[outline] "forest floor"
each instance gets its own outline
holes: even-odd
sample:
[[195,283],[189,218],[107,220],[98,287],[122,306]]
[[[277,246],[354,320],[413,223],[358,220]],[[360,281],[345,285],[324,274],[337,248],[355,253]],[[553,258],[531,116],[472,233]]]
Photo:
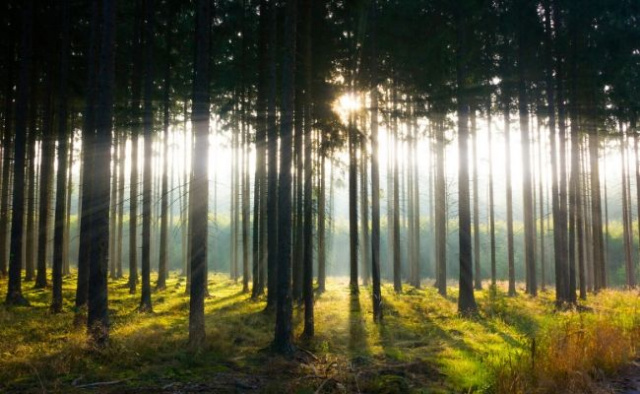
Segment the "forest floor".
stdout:
[[[110,345],[101,351],[89,346],[84,328],[75,326],[73,304],[76,277],[64,278],[65,313],[55,315],[49,312],[50,289],[34,290],[32,282],[23,284],[30,307],[0,307],[0,392],[82,392],[129,393],[238,392],[295,393],[422,393],[475,392],[499,393],[536,392],[606,393],[624,389],[624,369],[637,355],[635,345],[640,339],[640,296],[638,292],[608,290],[592,297],[573,310],[556,311],[552,292],[542,292],[536,299],[526,296],[506,297],[502,283],[497,289],[476,291],[480,314],[468,319],[457,315],[457,291],[452,282],[448,297],[441,297],[431,285],[418,290],[407,285],[398,296],[390,285],[383,285],[384,323],[377,325],[372,322],[370,288],[363,287],[359,296],[350,296],[346,279],[331,278],[326,292],[317,297],[315,305],[316,338],[305,343],[297,339],[302,330],[303,307],[293,309],[296,340],[300,349],[292,360],[275,357],[267,351],[273,335],[274,317],[263,312],[266,300],[252,301],[241,285],[220,274],[210,274],[206,310],[207,346],[195,355],[186,350],[189,304],[184,279],[172,272],[166,290],[152,292],[154,313],[138,314],[139,295],[129,295],[126,279],[110,280],[109,304],[112,327]],[[6,279],[0,279],[0,294],[6,294]]]

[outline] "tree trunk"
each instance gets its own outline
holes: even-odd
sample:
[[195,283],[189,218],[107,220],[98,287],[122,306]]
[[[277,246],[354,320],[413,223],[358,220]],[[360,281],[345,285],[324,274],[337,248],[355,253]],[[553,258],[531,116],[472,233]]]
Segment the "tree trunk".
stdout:
[[400,216],[399,192],[400,188],[399,182],[398,143],[399,138],[398,131],[398,123],[397,90],[394,85],[392,93],[392,130],[394,142],[393,147],[393,152],[394,159],[392,163],[393,167],[393,229],[393,276],[394,290],[397,294],[402,292],[401,273],[402,266],[401,261]]
[[112,162],[111,192],[110,221],[109,232],[110,236],[109,249],[109,274],[110,278],[115,279],[116,277],[116,260],[115,256],[116,252],[116,232],[117,200],[118,179],[117,174],[118,159],[117,155],[118,149],[118,136],[117,132],[114,132],[114,140],[113,145],[114,159]]
[[276,41],[277,14],[274,1],[269,1],[267,8],[268,22],[268,49],[267,53],[268,73],[267,125],[268,147],[268,175],[267,208],[267,260],[268,269],[267,282],[268,291],[267,296],[267,310],[272,310],[276,307],[277,295],[277,283],[279,260],[278,254],[279,244],[278,238],[279,234],[278,201],[278,133],[276,125]]
[[357,141],[355,119],[355,115],[350,114],[348,135],[349,155],[349,228],[350,250],[350,280],[349,284],[351,295],[359,294],[358,255],[358,210],[357,187],[357,170],[358,166],[357,161]]
[[132,111],[134,115],[134,124],[131,131],[131,142],[132,146],[131,151],[130,186],[129,257],[129,278],[128,282],[130,294],[135,294],[138,281],[138,247],[137,243],[138,233],[138,204],[139,198],[138,193],[139,171],[138,165],[139,135],[139,128],[137,124],[140,120],[141,85],[143,70],[143,42],[142,38],[143,32],[143,17],[142,0],[137,0],[136,5],[136,16],[134,24],[134,35],[133,39],[134,51],[132,86]]
[[522,182],[523,192],[524,228],[525,226],[525,257],[526,279],[526,292],[533,296],[537,296],[537,286],[535,260],[535,229],[533,195],[534,191],[533,186],[531,163],[528,96],[525,76],[527,72],[526,59],[526,40],[522,25],[518,33],[518,104],[521,139],[522,168],[523,174]]
[[67,211],[66,205],[67,201],[67,172],[68,168],[67,157],[68,128],[67,122],[68,112],[67,105],[68,97],[67,90],[69,70],[70,26],[69,16],[70,10],[69,0],[63,0],[60,5],[60,64],[57,95],[58,101],[57,113],[58,127],[58,172],[56,182],[56,198],[54,218],[55,225],[54,232],[54,252],[52,272],[52,297],[51,312],[56,313],[62,312],[62,280],[64,260],[65,239],[64,239],[66,215]]
[[[371,92],[371,143],[372,147],[371,158],[372,216],[371,241],[372,252],[371,254],[372,266],[371,270],[372,276],[372,290],[373,318],[374,322],[382,322],[383,316],[381,290],[380,255],[380,188],[379,153],[379,142],[378,114],[379,110],[378,85],[378,72],[377,43],[375,33],[377,26],[377,2],[374,0],[371,3],[371,14],[370,18],[372,50],[371,48],[372,63],[371,76],[372,81]],[[322,179],[324,190],[324,176]]]
[[209,93],[211,34],[212,17],[211,2],[207,0],[199,0],[196,4],[195,58],[194,65],[192,122],[194,126],[195,142],[195,148],[192,161],[193,165],[193,177],[190,189],[191,201],[189,212],[190,233],[191,237],[190,248],[191,283],[190,290],[189,338],[189,346],[193,351],[201,349],[205,342],[204,301],[206,290],[207,246],[208,228],[207,224],[208,194],[208,147],[210,107]]
[[39,207],[37,239],[37,272],[35,284],[34,288],[45,288],[47,285],[47,250],[50,219],[54,158],[55,160],[55,147],[53,131],[53,104],[52,100],[54,83],[51,73],[52,66],[49,66],[48,74],[45,79],[46,91],[42,137],[42,151],[40,170],[40,184],[39,195],[40,203]]
[[15,114],[14,175],[14,188],[12,206],[12,220],[10,244],[9,275],[6,303],[10,305],[29,305],[28,301],[22,296],[21,273],[23,241],[22,233],[24,222],[24,188],[20,186],[24,184],[24,174],[26,142],[28,101],[30,90],[29,76],[31,72],[32,60],[33,0],[27,0],[22,11],[21,27],[22,31],[20,46],[19,73],[16,93]]
[[491,270],[491,285],[495,288],[497,279],[496,256],[495,218],[494,187],[494,179],[493,175],[494,169],[492,134],[492,116],[491,114],[492,98],[489,94],[487,105],[487,121],[489,160],[489,200],[490,248]]
[[473,161],[473,238],[474,284],[474,290],[482,290],[482,277],[480,259],[480,229],[479,206],[479,190],[478,181],[479,183],[478,166],[479,166],[477,149],[478,141],[476,115],[476,107],[474,103],[470,109],[470,124],[471,128],[470,133],[473,143],[472,147]]
[[447,229],[446,198],[445,159],[444,153],[445,149],[444,122],[443,117],[436,120],[436,154],[435,199],[435,237],[436,259],[436,282],[439,294],[443,296],[447,296],[447,265],[446,261],[447,249]]
[[107,278],[109,239],[109,187],[112,137],[114,88],[115,71],[114,62],[115,55],[116,9],[115,0],[103,0],[102,7],[102,20],[100,32],[100,44],[99,67],[97,71],[98,95],[95,116],[96,135],[93,156],[92,176],[95,181],[91,187],[91,239],[92,245],[90,252],[88,299],[88,316],[87,327],[94,343],[99,346],[106,345],[109,335]]
[[168,224],[169,214],[168,209],[170,195],[168,187],[169,179],[169,149],[170,105],[171,68],[170,64],[171,42],[171,30],[172,24],[169,18],[167,29],[167,56],[164,80],[163,140],[162,145],[163,152],[162,175],[161,206],[161,221],[158,278],[156,286],[157,290],[165,290],[168,273]]
[[473,289],[472,245],[471,240],[471,215],[469,203],[469,155],[468,151],[469,137],[468,123],[469,119],[469,106],[466,99],[467,43],[467,18],[460,6],[456,11],[457,39],[456,64],[457,95],[458,133],[459,165],[458,177],[459,199],[459,262],[460,268],[458,310],[463,315],[475,314],[477,310]]
[[154,5],[153,0],[145,0],[144,11],[145,16],[144,29],[144,63],[145,67],[144,74],[144,113],[143,118],[144,136],[143,183],[142,222],[142,249],[141,272],[141,301],[139,307],[140,312],[152,312],[150,277],[151,244],[152,196],[152,151],[153,111],[152,95],[153,89],[153,65]]
[[304,62],[304,99],[303,103],[304,119],[304,153],[305,157],[304,176],[304,245],[303,268],[303,294],[305,310],[304,317],[304,326],[303,337],[308,338],[314,337],[314,305],[313,282],[313,182],[312,174],[313,170],[312,165],[313,161],[312,152],[312,130],[311,123],[313,118],[312,113],[311,87],[312,67],[311,30],[312,6],[312,0],[303,0],[302,5],[304,7],[302,16],[303,20],[302,41]]
[[295,348],[292,341],[293,332],[292,321],[291,268],[291,200],[292,135],[295,92],[296,28],[297,0],[287,0],[286,5],[286,13],[284,25],[284,52],[282,60],[282,108],[280,134],[281,138],[280,169],[280,177],[278,197],[278,237],[277,298],[275,334],[272,349],[278,354],[291,355]]

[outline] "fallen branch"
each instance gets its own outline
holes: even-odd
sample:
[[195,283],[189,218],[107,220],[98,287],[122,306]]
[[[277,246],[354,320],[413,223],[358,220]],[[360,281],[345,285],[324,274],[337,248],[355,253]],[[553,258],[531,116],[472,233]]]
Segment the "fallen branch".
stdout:
[[104,386],[114,385],[122,383],[126,381],[127,380],[117,380],[115,381],[98,382],[81,385],[75,386],[77,388],[88,388]]

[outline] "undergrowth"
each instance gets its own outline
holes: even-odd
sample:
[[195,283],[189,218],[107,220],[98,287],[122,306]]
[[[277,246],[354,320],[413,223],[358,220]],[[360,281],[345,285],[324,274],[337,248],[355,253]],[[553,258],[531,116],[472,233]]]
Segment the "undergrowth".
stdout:
[[[173,387],[216,391],[238,390],[272,392],[372,392],[385,393],[424,392],[550,393],[555,392],[597,392],[597,381],[615,372],[636,354],[635,344],[640,338],[639,298],[635,292],[605,291],[592,297],[577,310],[555,311],[552,293],[544,292],[536,299],[521,295],[510,299],[504,294],[505,284],[475,293],[481,313],[475,318],[462,318],[457,313],[457,291],[453,286],[443,299],[431,285],[421,289],[405,286],[402,294],[396,294],[391,286],[383,285],[384,322],[376,326],[372,321],[370,288],[363,287],[358,296],[349,295],[347,279],[329,279],[326,293],[317,296],[315,309],[316,337],[308,342],[298,338],[302,331],[303,307],[294,308],[295,340],[308,356],[287,360],[275,357],[267,351],[273,335],[274,316],[264,312],[265,300],[252,301],[239,284],[220,274],[209,275],[209,295],[205,304],[207,345],[195,354],[187,352],[188,304],[184,278],[172,272],[166,290],[153,292],[153,313],[138,313],[139,295],[129,295],[126,279],[110,280],[109,292],[111,331],[109,346],[101,351],[90,346],[83,327],[75,327],[73,307],[75,276],[65,278],[63,291],[65,302],[63,314],[49,313],[50,289],[34,290],[30,282],[23,285],[32,307],[0,307],[0,391],[29,392],[74,392],[95,383],[116,382],[98,388],[104,392],[130,392],[142,388],[149,390]],[[6,279],[0,279],[0,294],[6,294]]]

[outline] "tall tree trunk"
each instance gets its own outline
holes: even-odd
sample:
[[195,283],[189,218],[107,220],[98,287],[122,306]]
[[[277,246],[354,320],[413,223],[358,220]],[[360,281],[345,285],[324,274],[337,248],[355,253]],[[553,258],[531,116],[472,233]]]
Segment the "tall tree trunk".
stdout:
[[304,176],[304,236],[303,275],[303,294],[305,310],[304,317],[304,326],[303,337],[312,338],[315,332],[314,321],[313,267],[313,179],[312,175],[313,171],[312,142],[312,95],[311,91],[312,65],[311,31],[312,11],[312,0],[303,0],[302,4],[303,8],[302,39],[303,52],[304,96],[303,106],[304,116],[304,153],[305,157]]
[[118,149],[118,134],[114,130],[113,154],[114,160],[112,160],[111,194],[110,219],[110,227],[109,232],[110,236],[109,249],[109,275],[112,279],[116,278],[116,234],[117,198],[118,180],[117,173],[118,159],[117,155]]
[[539,211],[540,233],[540,253],[539,258],[541,270],[541,290],[546,292],[546,267],[545,244],[545,223],[544,204],[545,200],[544,187],[544,183],[543,179],[544,175],[543,154],[543,141],[542,132],[540,126],[540,120],[538,117],[537,122],[537,133],[538,142],[537,146],[538,170],[538,193]]
[[[5,99],[4,106],[5,110],[4,117],[4,127],[2,135],[2,180],[0,204],[0,277],[3,278],[7,275],[8,257],[7,252],[7,244],[9,217],[9,199],[11,186],[9,182],[10,174],[11,160],[13,148],[13,123],[14,75],[15,61],[6,61],[6,72]],[[12,43],[8,49],[8,58],[14,59],[16,45]],[[9,42],[15,41],[15,35],[11,29],[11,36],[7,37]],[[8,12],[16,12],[11,7]]]
[[37,254],[36,223],[36,217],[35,213],[36,205],[36,185],[37,181],[36,170],[37,138],[36,140],[38,118],[37,103],[37,72],[32,70],[32,89],[29,107],[29,131],[27,137],[27,170],[28,186],[26,200],[26,238],[24,258],[25,274],[25,281],[33,281],[35,277],[35,262]]
[[473,143],[472,149],[473,159],[473,237],[474,247],[473,245],[474,257],[474,290],[482,290],[482,277],[480,259],[480,229],[479,206],[479,190],[478,181],[479,183],[478,166],[479,166],[477,149],[478,141],[476,115],[476,106],[473,104],[470,111],[470,122],[471,128],[470,132]]
[[268,183],[267,206],[267,226],[268,234],[267,243],[268,273],[267,284],[268,288],[267,301],[267,309],[272,310],[276,307],[279,258],[278,254],[279,244],[278,238],[279,234],[278,203],[278,130],[276,126],[276,37],[277,19],[275,1],[270,0],[268,6],[268,54],[267,58],[268,68],[267,131],[268,139]]
[[[303,149],[303,108],[301,79],[300,77],[295,87],[294,112],[294,146],[293,150],[294,168],[294,174],[295,178],[293,182],[294,190],[293,212],[294,212],[292,272],[292,297],[295,302],[302,302],[303,258],[304,254],[303,229],[304,225],[303,194],[303,175],[304,167],[303,158],[304,154]],[[302,70],[296,69],[296,76],[301,77]],[[297,45],[301,47],[300,42]]]
[[487,105],[487,122],[489,158],[489,214],[490,248],[491,270],[491,285],[495,288],[497,279],[496,256],[495,218],[494,186],[494,179],[493,174],[494,170],[492,128],[492,98],[489,94]]
[[[369,219],[368,212],[369,208],[368,189],[368,170],[367,145],[366,138],[363,137],[360,145],[361,149],[360,176],[361,174],[360,201],[361,212],[360,220],[360,224],[362,235],[361,253],[363,286],[368,286],[370,278],[370,251],[369,226]],[[366,117],[363,117],[363,121],[362,130],[365,130]]]
[[447,235],[446,195],[445,162],[445,157],[444,153],[445,149],[444,122],[443,117],[436,120],[436,154],[435,199],[435,237],[436,259],[436,286],[440,295],[446,296],[447,292],[447,265],[446,261],[447,257],[446,239]]
[[32,65],[32,50],[33,6],[33,0],[27,0],[22,10],[20,51],[18,80],[16,93],[15,114],[14,175],[14,188],[12,206],[12,219],[9,262],[9,276],[6,303],[12,305],[29,305],[28,301],[22,296],[21,270],[23,242],[22,231],[24,223],[24,188],[20,186],[24,184],[24,174],[26,142],[28,100],[30,92],[30,84],[29,77]]
[[524,228],[525,226],[525,256],[526,278],[526,292],[535,297],[537,293],[537,288],[535,256],[535,229],[533,195],[534,191],[533,186],[531,163],[529,119],[528,96],[526,83],[526,79],[527,68],[525,56],[527,51],[525,34],[522,25],[518,33],[518,65],[517,69],[518,77],[518,104],[521,139],[522,168],[523,174],[522,182],[523,192]]
[[145,0],[144,11],[145,16],[144,29],[144,86],[143,90],[144,110],[143,121],[144,133],[143,186],[142,221],[142,249],[141,272],[141,301],[139,307],[140,312],[152,312],[150,277],[151,246],[152,194],[152,134],[154,125],[152,96],[153,92],[153,56],[154,34],[154,0]]
[[457,97],[458,132],[459,165],[458,178],[459,200],[459,264],[460,265],[458,311],[464,315],[476,314],[477,310],[473,289],[472,245],[471,240],[471,216],[469,200],[469,154],[468,150],[469,138],[469,108],[466,95],[467,61],[467,17],[464,10],[459,5],[456,9],[457,40],[456,63]]
[[326,216],[326,154],[321,147],[319,152],[320,158],[319,190],[318,195],[318,228],[317,232],[318,240],[318,271],[317,275],[318,287],[317,289],[318,293],[323,293],[326,289]]
[[268,125],[267,120],[268,70],[268,7],[267,0],[259,0],[259,7],[260,16],[259,20],[258,65],[258,85],[256,103],[257,118],[256,125],[256,164],[254,184],[253,255],[253,275],[252,300],[264,294],[266,263],[266,240],[267,236],[266,221],[266,201],[267,197],[266,170],[266,141]]
[[171,68],[169,58],[171,50],[171,34],[172,24],[170,19],[167,26],[167,57],[165,69],[164,84],[163,139],[162,145],[163,151],[162,176],[161,207],[161,218],[160,241],[158,277],[156,287],[159,291],[166,289],[166,282],[168,274],[168,233],[169,211],[168,206],[170,197],[168,187],[169,179],[169,138],[170,116],[170,106]]
[[287,0],[286,5],[286,13],[284,25],[284,52],[282,60],[282,106],[280,134],[281,138],[280,167],[280,175],[278,195],[278,238],[277,297],[275,335],[272,348],[276,353],[289,355],[293,353],[295,348],[292,341],[293,332],[292,321],[291,266],[291,170],[292,162],[292,137],[295,88],[296,34],[296,28],[297,0]]
[[95,181],[91,187],[91,239],[92,245],[90,254],[88,300],[88,315],[87,326],[93,341],[99,346],[105,345],[108,340],[109,332],[107,279],[109,241],[109,205],[110,201],[109,188],[111,154],[110,149],[112,142],[114,83],[115,75],[114,71],[116,19],[116,0],[103,0],[102,7],[102,20],[100,32],[100,50],[97,74],[98,93],[95,117],[96,134],[93,158],[92,174]]
[[63,0],[60,5],[60,63],[57,92],[58,150],[58,172],[56,182],[56,198],[54,218],[55,223],[54,236],[54,252],[52,272],[52,297],[51,312],[56,313],[62,312],[62,281],[64,258],[65,241],[64,237],[67,208],[67,171],[69,166],[67,160],[68,124],[67,126],[68,110],[67,106],[68,96],[67,90],[69,71],[70,24],[69,18],[70,10],[69,0]]
[[137,123],[140,119],[141,85],[143,70],[143,42],[142,38],[143,34],[143,17],[142,0],[137,0],[136,5],[136,17],[134,23],[133,39],[134,51],[132,86],[132,111],[134,115],[134,124],[131,131],[131,145],[130,189],[129,254],[129,276],[128,281],[130,294],[135,294],[138,281],[138,245],[137,241],[138,235],[138,206],[139,198],[138,193],[139,171],[138,165],[139,135],[139,128]]
[[358,255],[358,210],[357,187],[357,140],[355,118],[355,114],[350,114],[348,134],[349,156],[349,229],[350,251],[350,281],[349,283],[351,295],[359,294]]
[[44,106],[42,147],[39,197],[40,201],[38,218],[39,222],[38,226],[37,253],[37,272],[35,284],[35,288],[45,288],[47,285],[47,250],[50,219],[54,158],[55,160],[55,147],[53,131],[53,106],[54,82],[52,72],[53,66],[49,66],[49,70],[45,79],[46,91],[45,105]]
[[372,277],[372,290],[373,318],[374,322],[381,322],[383,318],[381,287],[380,258],[380,182],[379,159],[379,137],[378,116],[379,108],[378,85],[378,72],[377,43],[375,33],[377,26],[377,2],[374,0],[371,3],[371,14],[370,18],[371,32],[371,41],[372,47],[371,52],[372,60],[371,77],[372,81],[371,92],[371,143],[372,147],[371,162],[372,214],[371,244],[372,248],[372,265],[371,269]]
[[189,345],[192,350],[200,350],[205,342],[204,301],[206,289],[207,243],[208,228],[207,223],[208,195],[208,145],[210,112],[209,95],[210,61],[212,13],[211,0],[199,0],[196,4],[195,54],[194,69],[192,122],[194,126],[195,148],[192,161],[193,165],[193,177],[190,188],[191,202],[189,212],[190,234],[191,232],[190,251],[191,280],[190,293],[189,338]]
[[397,104],[398,100],[396,87],[394,85],[392,93],[392,130],[394,142],[393,147],[393,153],[394,159],[392,163],[393,167],[393,218],[392,216],[393,224],[393,275],[394,291],[399,294],[402,291],[401,272],[400,214],[399,193],[400,186],[399,183],[398,142],[399,138],[398,131],[398,109]]
[[[73,182],[72,181],[73,175],[72,166],[73,168],[74,150],[74,137],[73,131],[68,139],[68,149],[69,155],[67,169],[66,201],[65,210],[65,216],[66,216],[64,229],[63,242],[63,273],[66,277],[71,274],[70,265],[70,252],[69,254],[70,240],[71,214],[71,202]],[[73,130],[73,114],[71,117],[71,125],[70,129]]]

